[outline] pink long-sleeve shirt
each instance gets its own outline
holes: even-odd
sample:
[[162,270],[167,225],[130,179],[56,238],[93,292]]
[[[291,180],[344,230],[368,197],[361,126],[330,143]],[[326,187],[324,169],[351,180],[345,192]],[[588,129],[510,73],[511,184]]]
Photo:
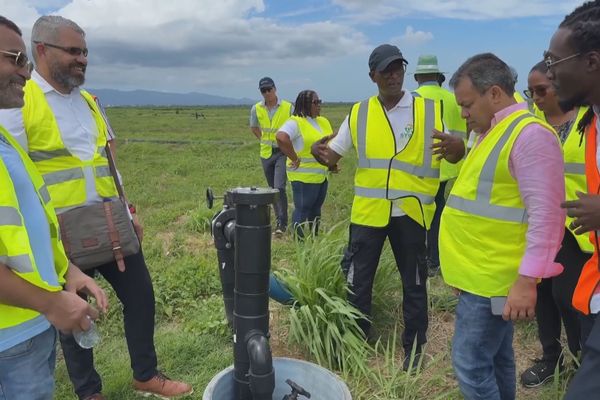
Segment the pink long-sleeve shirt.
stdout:
[[[515,142],[509,157],[509,171],[517,182],[528,216],[528,228],[526,236],[527,246],[519,268],[519,275],[537,278],[546,278],[558,275],[562,272],[563,268],[559,263],[553,262],[561,244],[564,235],[566,210],[560,208],[560,204],[565,198],[564,163],[561,146],[554,134],[539,124],[529,124],[523,130]],[[477,140],[481,141],[494,126],[517,110],[527,109],[527,103],[517,103],[497,112],[492,120],[490,130],[480,135]]]

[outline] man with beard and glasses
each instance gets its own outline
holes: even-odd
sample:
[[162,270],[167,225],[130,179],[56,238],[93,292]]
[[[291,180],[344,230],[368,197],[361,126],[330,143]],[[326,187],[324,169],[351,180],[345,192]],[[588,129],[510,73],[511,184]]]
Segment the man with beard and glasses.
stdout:
[[[405,352],[404,369],[409,370],[412,364],[417,366],[426,340],[428,321],[426,280],[427,276],[426,230],[430,227],[436,208],[435,197],[439,187],[440,158],[456,164],[463,156],[465,150],[462,138],[443,133],[442,110],[441,102],[412,94],[402,89],[407,62],[396,45],[384,44],[374,49],[369,58],[369,77],[378,87],[378,94],[354,105],[334,138],[328,137],[318,141],[312,147],[312,154],[321,163],[333,168],[341,157],[354,149],[358,157],[348,245],[341,263],[350,291],[348,295],[349,301],[370,318],[373,282],[385,240],[389,240],[402,281],[403,291],[403,313],[405,329],[402,336],[402,342]],[[370,319],[362,319],[357,323],[368,338],[371,325]]]
[[[106,161],[107,127],[94,98],[79,86],[84,84],[88,53],[84,32],[75,22],[59,16],[42,16],[34,24],[31,38],[36,68],[26,86],[24,107],[0,115],[0,121],[15,137],[28,153],[43,176],[58,215],[75,207],[102,202],[118,196],[114,181],[105,179],[99,172]],[[89,273],[99,273],[109,282],[123,306],[125,335],[133,369],[133,385],[135,390],[146,395],[150,394],[170,398],[186,395],[192,392],[191,385],[169,379],[157,369],[157,358],[154,345],[155,301],[151,279],[141,249],[138,253],[124,258],[124,267],[112,262],[99,266]],[[94,367],[92,350],[79,347],[71,334],[61,334],[60,339],[69,375],[79,399],[103,399],[101,379]],[[140,225],[135,221],[136,230],[141,242],[142,232]]]
[[582,313],[581,326],[581,337],[584,344],[581,365],[569,386],[565,399],[570,400],[590,399],[597,398],[600,391],[600,381],[598,377],[600,370],[600,323],[597,315],[600,310],[600,273],[598,231],[600,227],[600,181],[597,133],[600,128],[600,31],[600,0],[595,0],[582,5],[566,16],[550,40],[549,49],[545,52],[544,57],[548,69],[547,76],[552,82],[562,108],[566,109],[587,105],[591,107],[579,124],[579,128],[585,135],[585,169],[588,193],[577,192],[578,199],[565,202],[562,207],[567,208],[568,215],[574,218],[570,227],[577,234],[589,233],[591,241],[595,248],[594,253],[584,266],[573,296],[573,306]]
[[[21,147],[4,128],[0,126],[0,362],[0,400],[52,399],[53,395],[57,329],[67,332],[90,329],[90,318],[97,318],[99,312],[75,293],[85,293],[95,298],[99,309],[105,312],[107,305],[106,294],[93,280],[68,261],[59,234],[58,222],[44,180]],[[23,106],[23,88],[30,77],[31,65],[28,59],[20,29],[11,21],[0,15],[0,110]]]

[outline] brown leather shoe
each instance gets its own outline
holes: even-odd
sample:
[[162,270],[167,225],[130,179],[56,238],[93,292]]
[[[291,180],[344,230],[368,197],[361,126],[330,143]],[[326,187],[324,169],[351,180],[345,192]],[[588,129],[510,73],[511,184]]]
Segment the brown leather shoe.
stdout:
[[96,393],[94,394],[93,394],[84,398],[84,400],[106,400],[106,398],[100,393]]
[[189,395],[193,393],[193,388],[187,383],[172,380],[159,371],[153,378],[145,382],[141,382],[134,379],[133,387],[136,391],[144,396],[155,396],[161,399],[167,400],[183,396]]

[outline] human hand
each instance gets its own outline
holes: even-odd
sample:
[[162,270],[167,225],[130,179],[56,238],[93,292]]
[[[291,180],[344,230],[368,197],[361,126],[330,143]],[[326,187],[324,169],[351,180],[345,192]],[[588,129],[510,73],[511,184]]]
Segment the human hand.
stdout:
[[290,169],[295,170],[299,168],[301,161],[297,156],[295,160],[290,160],[289,164],[288,165]]
[[104,313],[106,313],[108,309],[108,298],[104,290],[96,283],[94,279],[82,272],[79,268],[72,264],[70,264],[65,279],[66,279],[65,290],[71,293],[83,293],[94,298],[99,309]]
[[561,204],[561,207],[567,209],[567,216],[575,218],[570,225],[570,228],[573,229],[576,234],[579,234],[600,229],[600,195],[587,194],[577,191],[576,193],[578,200],[566,201]]
[[90,328],[90,321],[98,318],[99,314],[97,310],[76,294],[69,291],[64,290],[52,293],[42,312],[52,325],[64,333],[69,333],[75,330],[86,331]]
[[328,135],[315,142],[311,147],[311,153],[316,160],[320,163],[326,165],[328,164],[327,155],[328,157],[328,148],[327,143],[332,137],[332,135]]
[[519,276],[511,288],[508,295],[502,316],[505,321],[511,320],[515,321],[519,319],[532,319],[535,315],[535,308],[537,297],[537,279],[535,278],[519,275]]
[[462,138],[445,133],[435,129],[433,131],[432,138],[440,140],[437,142],[433,143],[431,147],[433,150],[432,154],[437,155],[437,160],[446,159],[448,162],[455,163],[461,160],[465,153],[465,146]]
[[328,168],[328,171],[332,173],[336,174],[340,173],[341,169],[339,166],[340,165],[336,163],[336,164]]

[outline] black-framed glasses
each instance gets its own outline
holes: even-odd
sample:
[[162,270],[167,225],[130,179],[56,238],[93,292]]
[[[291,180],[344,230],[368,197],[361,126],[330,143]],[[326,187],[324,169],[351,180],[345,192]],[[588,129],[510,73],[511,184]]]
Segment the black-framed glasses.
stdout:
[[322,100],[320,99],[315,99],[317,100],[313,100],[312,103],[312,104],[316,105],[320,105],[322,104]]
[[535,94],[536,94],[540,97],[545,97],[548,91],[549,87],[550,86],[537,86],[539,87],[530,88],[523,91],[524,95],[528,98],[532,99],[534,95]]
[[33,69],[33,65],[26,54],[26,53],[20,51],[15,53],[10,51],[0,50],[0,53],[5,55],[14,60],[14,64],[19,68],[23,68],[25,67],[27,68],[30,73]]
[[270,87],[266,88],[260,88],[260,92],[264,94],[265,93],[267,93],[271,91],[272,89],[273,91],[273,87]]
[[579,52],[563,58],[562,59],[554,60],[549,55],[545,55],[544,62],[546,64],[547,68],[551,68],[556,65],[563,62],[577,57],[583,54]]
[[41,44],[47,47],[54,48],[61,50],[67,53],[72,56],[78,57],[78,56],[82,55],[85,57],[89,56],[88,55],[88,49],[86,48],[74,47],[66,47],[53,44],[44,42],[35,42],[33,43],[40,44]]

